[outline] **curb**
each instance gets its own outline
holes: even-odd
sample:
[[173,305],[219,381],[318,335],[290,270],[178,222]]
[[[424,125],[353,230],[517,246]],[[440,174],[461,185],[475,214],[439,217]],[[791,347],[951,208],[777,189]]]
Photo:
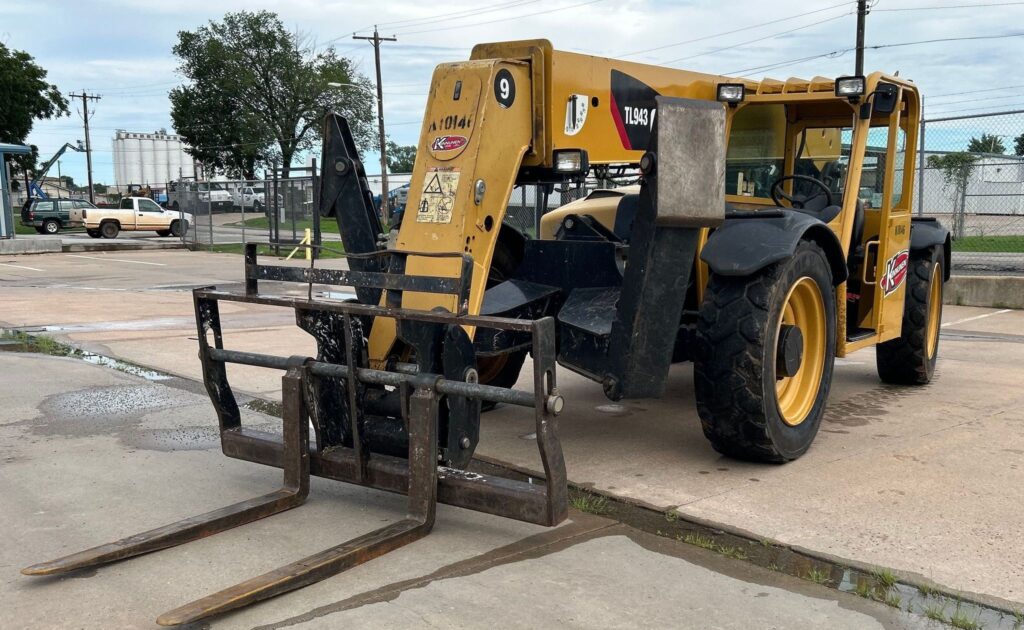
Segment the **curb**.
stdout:
[[952,275],[944,288],[944,303],[962,306],[969,306],[997,308],[1024,309],[1024,276],[966,275]]
[[0,255],[58,253],[62,251],[62,241],[58,238],[33,237],[31,238],[18,238],[0,239]]
[[128,242],[116,243],[108,243],[100,242],[98,243],[79,243],[63,244],[59,250],[54,250],[66,253],[71,252],[123,251],[175,250],[179,250],[186,249],[185,245],[180,243],[132,243]]

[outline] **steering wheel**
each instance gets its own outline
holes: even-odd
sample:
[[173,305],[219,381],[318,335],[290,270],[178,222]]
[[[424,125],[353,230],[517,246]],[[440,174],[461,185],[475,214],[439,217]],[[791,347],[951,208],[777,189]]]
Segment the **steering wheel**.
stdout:
[[[779,178],[772,184],[771,191],[771,197],[773,201],[777,206],[782,207],[781,199],[788,201],[793,209],[801,210],[806,208],[808,202],[824,195],[826,202],[822,208],[828,207],[833,205],[832,192],[825,183],[813,177],[805,175],[790,175]],[[796,194],[790,195],[783,190],[782,185],[786,180],[801,181],[811,183],[821,191],[808,196],[800,195]]]

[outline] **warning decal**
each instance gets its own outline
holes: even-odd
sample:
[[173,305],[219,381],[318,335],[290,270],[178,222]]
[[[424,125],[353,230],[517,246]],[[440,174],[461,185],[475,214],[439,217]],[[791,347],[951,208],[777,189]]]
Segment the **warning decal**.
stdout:
[[417,213],[416,221],[423,223],[450,223],[459,181],[460,173],[457,168],[435,168],[428,169]]

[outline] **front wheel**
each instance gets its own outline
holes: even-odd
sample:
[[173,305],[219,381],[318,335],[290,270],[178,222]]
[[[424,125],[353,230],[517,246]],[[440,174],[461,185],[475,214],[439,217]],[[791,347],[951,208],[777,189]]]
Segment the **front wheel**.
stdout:
[[941,247],[933,247],[922,255],[915,252],[911,259],[906,282],[901,336],[876,346],[876,364],[880,379],[885,383],[911,385],[927,384],[933,376],[936,364],[942,313],[944,272],[944,253]]
[[60,223],[55,220],[51,219],[44,222],[43,226],[43,230],[46,234],[53,235],[58,234],[60,230]]
[[836,339],[836,304],[831,269],[823,249],[811,241],[801,241],[792,257],[772,265],[749,277],[711,275],[697,326],[694,374],[696,402],[704,433],[715,449],[726,456],[753,461],[782,463],[800,457],[808,450],[818,431],[824,411],[832,377]]

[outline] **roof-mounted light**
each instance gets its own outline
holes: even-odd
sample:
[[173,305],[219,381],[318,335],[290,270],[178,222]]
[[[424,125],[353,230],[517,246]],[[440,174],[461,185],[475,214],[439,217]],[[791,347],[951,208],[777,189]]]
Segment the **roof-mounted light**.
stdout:
[[554,172],[565,175],[585,175],[589,170],[589,160],[587,152],[581,149],[563,149],[554,151]]
[[845,77],[840,77],[835,80],[835,96],[840,97],[847,98],[852,101],[858,99],[864,95],[866,90],[866,81],[864,76],[847,76]]
[[717,85],[717,101],[728,103],[734,105],[743,101],[745,97],[745,85],[741,83],[722,83]]

